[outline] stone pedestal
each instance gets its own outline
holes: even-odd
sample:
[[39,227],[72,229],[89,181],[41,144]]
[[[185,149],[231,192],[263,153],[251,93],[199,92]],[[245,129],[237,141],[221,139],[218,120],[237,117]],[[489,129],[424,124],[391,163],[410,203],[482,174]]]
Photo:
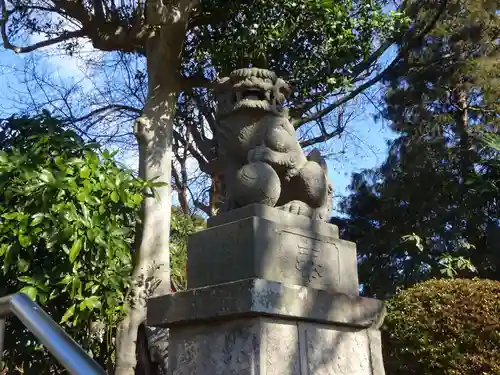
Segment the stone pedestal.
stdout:
[[383,375],[384,369],[382,360],[379,327],[383,319],[384,307],[381,301],[360,297],[358,291],[355,244],[340,240],[335,226],[286,213],[266,206],[254,205],[210,219],[207,229],[192,236],[188,248],[188,290],[148,300],[147,324],[170,328],[169,355],[169,375],[227,375],[231,374],[274,375],[320,375],[324,374]]

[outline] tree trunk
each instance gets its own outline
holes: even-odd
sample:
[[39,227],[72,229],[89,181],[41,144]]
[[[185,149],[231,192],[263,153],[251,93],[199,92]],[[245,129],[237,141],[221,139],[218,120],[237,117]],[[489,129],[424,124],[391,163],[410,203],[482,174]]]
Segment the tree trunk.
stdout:
[[[171,209],[171,188],[173,124],[177,98],[181,88],[179,70],[181,54],[191,7],[196,1],[181,1],[177,5],[157,12],[171,16],[161,18],[161,27],[147,42],[146,51],[148,78],[148,95],[145,106],[141,115],[134,124],[139,150],[139,175],[142,179],[165,183],[167,185],[154,189],[154,195],[146,194],[141,211],[141,218],[136,235],[136,243],[134,256],[133,285],[130,295],[128,314],[118,328],[116,343],[116,358],[115,375],[149,375],[158,373],[158,366],[162,370],[166,368],[167,337],[168,331],[144,326],[146,317],[146,299],[152,297],[170,293],[170,265],[169,240]],[[147,353],[138,353],[141,348],[149,349]],[[155,363],[142,363],[147,357]],[[137,359],[142,362],[136,371]],[[143,345],[147,338],[148,348]],[[139,339],[140,345],[136,346]]]
[[208,216],[216,216],[220,211],[223,206],[226,192],[225,191],[225,187],[223,181],[223,175],[215,170],[211,178],[210,198],[209,207],[209,211]]
[[185,149],[184,151],[185,155],[179,160],[180,168],[180,183],[178,187],[178,197],[180,206],[182,211],[185,215],[189,215],[190,213],[188,201],[188,178],[186,161],[187,159],[187,153]]
[[[142,208],[141,227],[138,231],[137,246],[134,254],[133,287],[128,315],[119,327],[116,344],[117,355],[115,375],[135,375],[136,357],[136,343],[139,326],[145,322],[146,314],[146,299],[154,295],[167,294],[170,290],[170,273],[169,242],[171,201],[170,190],[170,185],[155,188],[153,195],[147,194]],[[170,182],[172,154],[171,147],[173,120],[175,109],[176,93],[164,88],[159,87],[148,99],[142,115],[136,122],[135,129],[139,147],[139,177],[148,180],[154,179],[159,182]]]
[[458,87],[455,92],[455,98],[457,110],[455,113],[455,119],[457,128],[457,132],[459,136],[459,151],[461,166],[461,176],[464,181],[467,178],[468,174],[472,172],[473,164],[471,148],[472,146],[472,140],[469,131],[469,119],[467,97],[467,93],[463,87]]

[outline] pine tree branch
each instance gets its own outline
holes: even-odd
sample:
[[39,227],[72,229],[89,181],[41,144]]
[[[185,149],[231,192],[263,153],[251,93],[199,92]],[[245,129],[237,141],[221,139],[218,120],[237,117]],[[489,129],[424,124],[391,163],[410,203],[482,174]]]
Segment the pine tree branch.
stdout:
[[354,78],[356,78],[364,71],[368,69],[395,43],[395,39],[390,39],[384,43],[373,53],[365,60],[354,67],[350,75]]

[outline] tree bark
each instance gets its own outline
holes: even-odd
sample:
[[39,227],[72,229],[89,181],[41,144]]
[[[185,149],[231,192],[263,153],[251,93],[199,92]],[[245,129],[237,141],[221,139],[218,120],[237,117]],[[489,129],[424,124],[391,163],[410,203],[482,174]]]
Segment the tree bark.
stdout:
[[211,178],[210,198],[209,205],[209,210],[208,215],[211,217],[217,215],[220,211],[223,205],[224,200],[226,192],[225,191],[225,187],[223,181],[223,176],[219,171],[214,171]]
[[466,90],[462,87],[458,87],[455,91],[455,100],[457,109],[455,113],[455,118],[459,139],[461,170],[461,176],[464,181],[467,178],[468,174],[472,172],[473,165],[471,149],[472,145],[472,140],[469,131],[469,119],[467,97]]
[[[154,189],[154,194],[146,194],[142,210],[141,227],[138,231],[137,247],[134,254],[133,287],[128,315],[120,326],[117,336],[117,356],[115,374],[120,375],[131,375],[135,374],[136,356],[136,343],[139,326],[145,322],[146,314],[146,299],[154,295],[167,294],[170,290],[170,277],[169,238],[171,201],[169,184]],[[141,178],[148,180],[154,179],[159,182],[169,183],[171,174],[173,117],[175,112],[175,105],[176,93],[165,87],[150,95],[142,114],[135,124],[139,148],[139,174]]]
[[[180,59],[190,13],[196,1],[190,0],[181,0],[175,5],[169,5],[169,9],[161,2],[155,5],[151,2],[151,10],[157,12],[154,24],[158,26],[146,44],[146,53],[148,76],[148,96],[141,116],[135,121],[134,128],[139,150],[139,176],[143,179],[167,184],[155,189],[153,194],[146,194],[141,211],[139,227],[137,231],[134,257],[133,282],[127,316],[119,326],[116,341],[116,358],[115,375],[136,375],[137,360],[154,357],[153,363],[141,364],[137,369],[142,375],[150,375],[158,372],[158,365],[162,370],[166,369],[167,341],[167,330],[145,327],[147,298],[166,294],[170,292],[170,260],[169,243],[171,208],[171,178],[173,154],[173,122],[178,94],[181,90]],[[137,341],[142,339],[146,336],[149,347],[147,355],[138,352]]]

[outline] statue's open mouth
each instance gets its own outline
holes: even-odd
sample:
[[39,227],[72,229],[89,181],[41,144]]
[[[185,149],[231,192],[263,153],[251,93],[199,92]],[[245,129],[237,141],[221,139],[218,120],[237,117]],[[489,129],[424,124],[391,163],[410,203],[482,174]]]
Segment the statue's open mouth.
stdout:
[[239,91],[241,90],[236,91],[236,92],[233,99],[234,99],[235,103],[244,101],[245,100],[250,100],[254,101],[257,100],[266,100],[266,98],[265,94],[262,90],[256,89],[248,89]]
[[273,95],[272,90],[260,87],[255,87],[239,87],[233,88],[231,110],[233,112],[237,111],[240,109],[258,109],[268,111],[272,111]]
[[286,82],[277,78],[274,73],[265,69],[251,68],[244,68],[232,72],[231,76],[221,80],[219,88],[219,117],[231,114],[241,109],[247,110],[252,109],[270,112],[281,115],[283,111],[283,104],[290,92],[290,88]]

